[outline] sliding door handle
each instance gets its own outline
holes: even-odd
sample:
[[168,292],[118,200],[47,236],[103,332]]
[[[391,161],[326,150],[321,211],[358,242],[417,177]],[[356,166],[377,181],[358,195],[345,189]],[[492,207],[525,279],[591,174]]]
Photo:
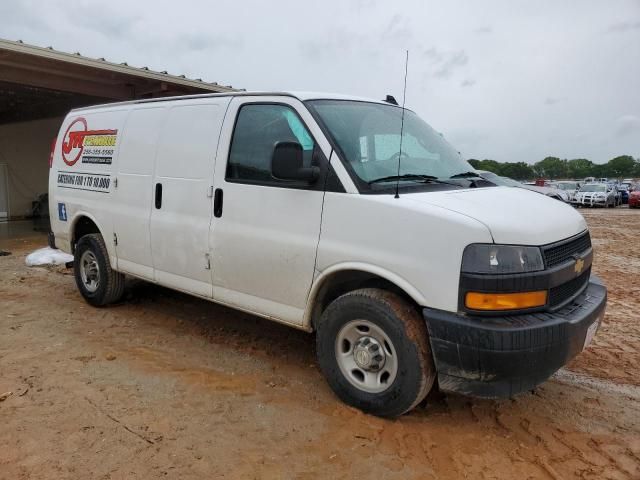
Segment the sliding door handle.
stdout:
[[218,187],[215,191],[214,196],[214,216],[219,219],[222,215],[223,207],[223,190],[219,188]]
[[156,183],[155,188],[155,207],[156,209],[160,209],[162,205],[162,184],[160,183]]

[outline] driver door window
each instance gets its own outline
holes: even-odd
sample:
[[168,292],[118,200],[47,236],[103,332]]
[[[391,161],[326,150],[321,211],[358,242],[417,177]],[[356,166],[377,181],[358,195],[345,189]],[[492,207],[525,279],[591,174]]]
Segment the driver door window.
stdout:
[[271,161],[275,145],[279,142],[296,142],[302,145],[303,150],[304,166],[311,166],[315,143],[309,132],[296,113],[288,106],[276,104],[249,104],[242,107],[239,111],[232,139],[226,173],[226,180],[232,182],[283,186],[287,182],[274,178],[271,173]]

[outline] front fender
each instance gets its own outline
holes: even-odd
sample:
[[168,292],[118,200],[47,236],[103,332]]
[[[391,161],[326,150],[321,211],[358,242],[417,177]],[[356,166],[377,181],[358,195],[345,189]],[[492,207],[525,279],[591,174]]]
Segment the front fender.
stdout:
[[316,276],[312,285],[305,310],[303,321],[303,328],[311,328],[313,310],[319,293],[321,289],[325,284],[334,274],[345,271],[356,271],[371,274],[384,279],[395,285],[408,295],[419,305],[426,306],[426,300],[416,287],[404,278],[398,274],[376,265],[362,262],[341,262],[325,269]]

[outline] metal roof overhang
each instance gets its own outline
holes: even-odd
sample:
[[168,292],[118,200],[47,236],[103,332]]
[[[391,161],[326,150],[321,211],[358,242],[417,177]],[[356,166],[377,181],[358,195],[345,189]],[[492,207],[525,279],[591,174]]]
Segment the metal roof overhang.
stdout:
[[231,87],[220,85],[154,71],[82,56],[16,42],[0,39],[0,123],[61,115],[72,108],[106,102],[213,92],[219,93],[237,91]]

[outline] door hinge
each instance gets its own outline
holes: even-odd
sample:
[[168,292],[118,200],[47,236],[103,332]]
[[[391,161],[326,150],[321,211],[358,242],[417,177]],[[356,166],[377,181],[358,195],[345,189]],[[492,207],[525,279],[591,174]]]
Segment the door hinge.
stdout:
[[115,232],[113,234],[113,242],[116,247],[118,244],[117,236]]
[[214,186],[210,186],[208,187],[207,196],[208,198],[212,198],[214,193]]
[[117,188],[118,184],[118,179],[116,178],[115,177],[113,181],[114,187],[115,188]]
[[205,255],[205,269],[210,270],[211,266],[210,261],[210,256],[207,252]]

